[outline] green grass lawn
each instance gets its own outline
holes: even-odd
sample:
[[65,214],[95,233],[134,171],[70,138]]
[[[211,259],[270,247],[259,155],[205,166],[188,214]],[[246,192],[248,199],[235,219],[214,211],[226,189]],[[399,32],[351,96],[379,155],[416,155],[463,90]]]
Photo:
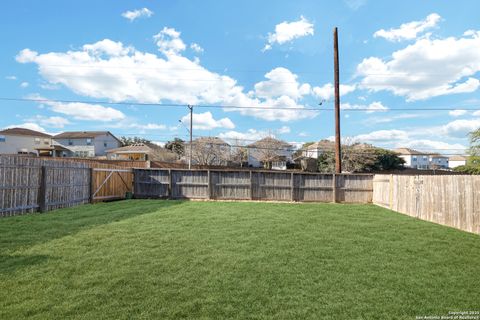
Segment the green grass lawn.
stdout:
[[421,221],[371,205],[239,203],[130,200],[126,201],[82,206],[49,213],[0,219],[0,319],[183,319],[413,319],[420,315],[443,315],[451,311],[480,310],[480,236]]

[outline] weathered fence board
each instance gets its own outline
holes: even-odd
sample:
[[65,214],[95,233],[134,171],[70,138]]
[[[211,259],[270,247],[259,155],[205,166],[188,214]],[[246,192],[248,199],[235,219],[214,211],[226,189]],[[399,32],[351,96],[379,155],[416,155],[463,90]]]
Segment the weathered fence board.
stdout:
[[89,186],[90,180],[89,169],[87,165],[83,163],[77,163],[66,161],[49,161],[45,159],[17,156],[0,156],[0,216],[5,216],[29,213],[37,211],[46,211],[54,209],[76,205],[89,202]]
[[373,182],[373,202],[378,205],[421,219],[480,234],[480,176],[457,175],[429,176],[375,175]]
[[133,171],[129,169],[101,168],[93,168],[91,171],[91,193],[92,191],[91,200],[94,202],[118,199],[125,199],[127,192],[133,192]]
[[[231,200],[262,200],[273,201],[350,202],[367,203],[372,201],[372,183],[373,175],[356,174],[352,175],[335,175],[289,172],[230,170],[194,170],[172,169],[168,170],[162,169],[134,169],[135,198],[181,198]],[[336,190],[336,197],[333,196]]]

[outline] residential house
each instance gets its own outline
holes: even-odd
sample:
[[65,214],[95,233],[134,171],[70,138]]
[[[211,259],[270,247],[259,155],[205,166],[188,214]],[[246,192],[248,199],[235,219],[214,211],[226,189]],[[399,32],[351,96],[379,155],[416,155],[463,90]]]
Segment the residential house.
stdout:
[[0,131],[0,154],[26,154],[47,156],[51,155],[51,150],[49,150],[52,144],[52,136],[48,134],[24,128],[8,128]]
[[248,160],[248,165],[252,167],[261,167],[276,170],[286,170],[288,164],[293,162],[292,158],[293,152],[293,146],[284,141],[276,139],[272,137],[266,137],[247,146],[248,154],[247,158]]
[[333,142],[329,140],[321,140],[319,141],[307,146],[302,152],[302,156],[309,158],[313,158],[318,159],[320,155],[327,151],[334,151],[334,142]]
[[446,156],[439,154],[434,153],[429,155],[429,168],[432,169],[445,169],[449,168],[449,158]]
[[467,157],[459,155],[454,155],[449,158],[449,168],[453,168],[452,169],[457,167],[466,165],[467,161]]
[[158,161],[174,161],[178,158],[176,154],[159,146],[153,144],[147,143],[139,143],[117,148],[111,149],[106,151],[107,155],[107,159],[114,160],[126,160],[145,161],[149,160]]
[[107,150],[121,147],[122,145],[121,141],[108,131],[82,131],[78,132],[64,132],[53,137],[56,143],[71,150],[71,151],[75,157],[94,157],[105,156]]
[[412,149],[406,148],[399,148],[394,150],[400,158],[404,159],[405,163],[404,167],[419,169],[429,169],[430,165],[430,157],[429,153],[423,153]]

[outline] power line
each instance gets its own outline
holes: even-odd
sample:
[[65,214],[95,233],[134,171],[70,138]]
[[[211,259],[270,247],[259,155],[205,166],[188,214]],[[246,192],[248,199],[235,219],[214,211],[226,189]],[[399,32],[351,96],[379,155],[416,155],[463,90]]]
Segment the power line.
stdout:
[[[94,104],[115,105],[138,106],[176,107],[180,107],[184,108],[188,106],[188,104],[173,103],[153,103],[131,102],[92,101],[82,100],[50,99],[13,98],[7,97],[0,97],[0,101],[34,102],[41,103],[75,103]],[[480,108],[444,107],[432,107],[428,108],[424,107],[410,107],[408,108],[391,108],[385,109],[363,108],[342,108],[343,111],[348,112],[364,111],[379,112],[416,111],[451,111],[455,110],[470,111],[479,111]],[[277,110],[292,110],[315,111],[334,111],[334,108],[323,108],[301,107],[292,107],[262,106],[249,106],[227,105],[194,105],[195,108],[242,109]]]

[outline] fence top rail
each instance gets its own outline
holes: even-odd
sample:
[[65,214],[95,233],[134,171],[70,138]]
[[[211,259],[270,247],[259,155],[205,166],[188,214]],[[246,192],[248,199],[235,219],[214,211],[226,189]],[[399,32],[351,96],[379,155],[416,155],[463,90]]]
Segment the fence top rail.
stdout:
[[[134,170],[149,171],[174,171],[197,172],[228,172],[237,173],[241,172],[250,173],[256,173],[279,174],[288,174],[307,175],[326,176],[330,176],[335,175],[331,173],[309,172],[293,171],[269,170],[243,169],[195,169],[173,168],[134,168]],[[335,174],[337,176],[368,176],[372,177],[376,174],[368,173],[341,173],[339,174]]]
[[93,168],[91,169],[95,172],[125,172],[130,173],[134,171],[131,169],[118,169],[100,168]]

